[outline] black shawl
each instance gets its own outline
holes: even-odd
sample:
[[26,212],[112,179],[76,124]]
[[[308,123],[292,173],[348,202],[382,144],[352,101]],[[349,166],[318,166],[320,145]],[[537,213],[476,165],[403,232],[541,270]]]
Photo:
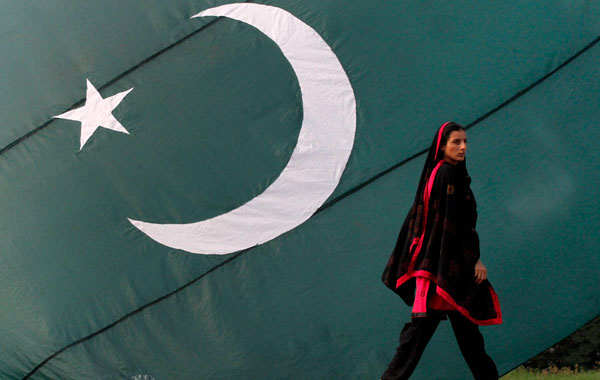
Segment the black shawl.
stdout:
[[477,216],[475,199],[470,188],[470,178],[467,173],[465,160],[452,165],[442,160],[443,154],[439,148],[442,133],[445,127],[453,123],[445,123],[436,134],[432,143],[419,183],[414,202],[402,226],[394,249],[383,273],[382,279],[385,285],[397,293],[409,305],[413,305],[416,277],[425,277],[436,284],[436,292],[453,307],[470,320],[479,325],[499,324],[502,320],[500,308],[497,296],[488,280],[476,285],[474,275],[474,267],[480,256],[478,235],[475,229]]

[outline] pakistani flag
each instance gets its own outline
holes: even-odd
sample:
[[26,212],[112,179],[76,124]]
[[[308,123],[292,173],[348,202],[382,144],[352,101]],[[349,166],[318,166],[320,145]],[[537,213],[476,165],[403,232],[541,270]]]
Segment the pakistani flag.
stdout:
[[[600,112],[600,4],[589,1],[502,2],[492,1],[277,1],[242,3],[196,0],[15,2],[3,3],[0,22],[0,379],[377,379],[393,355],[401,326],[410,319],[410,310],[379,280],[412,199],[431,136],[443,122],[452,120],[469,127],[469,168],[478,205],[482,257],[501,302],[504,324],[482,328],[488,352],[504,373],[572,332],[599,314]],[[464,379],[470,376],[447,323],[442,323],[414,375],[414,379]]]

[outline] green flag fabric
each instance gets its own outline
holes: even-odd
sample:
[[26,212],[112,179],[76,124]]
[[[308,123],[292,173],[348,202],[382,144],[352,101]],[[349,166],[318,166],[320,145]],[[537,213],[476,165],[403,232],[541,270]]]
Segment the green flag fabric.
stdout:
[[[600,5],[591,1],[501,2],[455,2],[277,1],[232,4],[224,1],[118,1],[86,2],[67,0],[59,2],[19,1],[4,5],[0,18],[0,116],[0,379],[378,379],[393,356],[401,326],[410,319],[410,309],[379,280],[412,200],[430,139],[442,122],[454,121],[468,127],[468,165],[478,206],[482,258],[501,303],[504,324],[482,328],[488,352],[503,374],[600,314],[599,277],[600,156],[596,143],[600,138]],[[447,322],[440,325],[412,378],[462,380],[470,376]]]

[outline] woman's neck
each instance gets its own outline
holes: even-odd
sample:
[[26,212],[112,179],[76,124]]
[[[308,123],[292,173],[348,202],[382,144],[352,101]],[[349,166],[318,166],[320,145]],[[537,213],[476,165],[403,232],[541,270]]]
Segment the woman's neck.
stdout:
[[444,158],[443,160],[447,163],[454,166],[459,162],[457,161],[455,161],[449,158],[445,157]]

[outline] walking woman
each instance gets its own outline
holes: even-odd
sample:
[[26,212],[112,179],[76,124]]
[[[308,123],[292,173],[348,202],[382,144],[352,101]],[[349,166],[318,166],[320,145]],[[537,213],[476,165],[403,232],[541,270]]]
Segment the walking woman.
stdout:
[[498,298],[487,278],[487,271],[480,259],[479,240],[475,228],[477,216],[475,199],[471,190],[465,159],[467,140],[464,128],[457,123],[447,122],[442,125],[435,135],[422,172],[414,202],[401,228],[396,245],[383,273],[382,279],[386,286],[398,294],[412,309],[411,322],[407,323],[401,331],[400,344],[381,380],[407,380],[413,372],[428,342],[442,319],[449,318],[461,352],[476,380],[498,380],[498,372],[492,359],[485,353],[483,337],[479,331],[478,325],[500,324],[502,320]]

